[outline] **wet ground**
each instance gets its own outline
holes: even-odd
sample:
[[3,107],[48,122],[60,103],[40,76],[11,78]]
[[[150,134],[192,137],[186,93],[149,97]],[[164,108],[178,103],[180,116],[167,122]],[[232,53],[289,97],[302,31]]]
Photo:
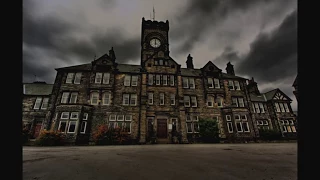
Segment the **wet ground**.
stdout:
[[191,180],[199,179],[232,180],[241,179],[264,180],[271,179],[276,180],[293,179],[297,179],[297,143],[257,143],[255,144],[197,144],[175,145],[174,144],[123,146],[79,146],[57,147],[35,147],[27,146],[23,147],[23,179],[26,180],[89,180],[113,180],[140,179],[167,180],[176,179]]

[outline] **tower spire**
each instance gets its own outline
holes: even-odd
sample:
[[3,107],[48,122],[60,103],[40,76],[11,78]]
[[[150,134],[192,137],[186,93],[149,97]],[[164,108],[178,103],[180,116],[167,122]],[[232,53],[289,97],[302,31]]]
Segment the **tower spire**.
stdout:
[[155,19],[155,10],[153,5],[153,22]]

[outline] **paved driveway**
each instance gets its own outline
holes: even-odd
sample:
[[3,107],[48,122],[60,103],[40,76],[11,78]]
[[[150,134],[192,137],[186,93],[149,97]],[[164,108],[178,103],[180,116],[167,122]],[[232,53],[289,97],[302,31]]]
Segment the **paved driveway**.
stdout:
[[124,180],[128,179],[163,180],[179,179],[188,180],[204,180],[208,179],[223,180],[249,179],[256,180],[264,180],[271,179],[275,180],[290,179],[297,179],[297,143],[271,143],[267,144],[199,144],[177,145],[147,145],[125,146],[79,146],[57,147],[23,147],[23,180],[33,180],[37,179],[50,180],[113,180],[111,179]]

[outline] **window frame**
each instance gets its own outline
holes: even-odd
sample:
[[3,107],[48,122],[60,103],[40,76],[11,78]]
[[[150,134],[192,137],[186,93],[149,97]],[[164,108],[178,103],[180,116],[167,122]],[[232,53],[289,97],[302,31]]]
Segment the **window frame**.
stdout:
[[128,87],[131,86],[131,75],[127,75],[127,73],[124,78],[124,86]]
[[[47,97],[43,98],[42,99],[40,110],[41,109],[42,110],[46,110],[48,108],[49,102],[49,98]],[[44,108],[44,102],[46,102],[46,106]]]
[[165,105],[165,93],[159,93],[159,105]]
[[[229,133],[233,133],[233,126],[232,122],[227,122],[227,128]],[[230,131],[230,127],[231,125],[231,129]],[[230,126],[229,127],[229,125],[230,125]]]
[[[71,112],[70,114],[70,118],[71,120],[75,120],[79,119],[79,112]],[[74,115],[75,115],[76,113],[76,118],[71,117]]]
[[[154,94],[155,93],[149,92],[148,93],[148,103],[149,105],[153,105],[154,101],[153,102]],[[152,102],[150,104],[150,99]],[[151,97],[152,98],[150,98],[150,97]]]
[[[91,92],[90,95],[90,104],[93,105],[99,105],[99,96],[100,96],[99,92]],[[97,95],[97,102],[95,103],[93,103],[93,99],[94,95]]]
[[[68,112],[61,112],[60,120],[61,119],[69,119],[70,117],[70,113]],[[63,118],[64,113],[65,114],[67,114],[67,118]]]
[[[175,96],[177,95],[173,94],[170,94],[170,105],[175,105]],[[173,103],[172,104],[172,102],[173,102]]]
[[136,75],[132,76],[131,77],[131,86],[136,87],[134,86],[138,86],[138,81],[139,77]]
[[36,100],[34,104],[33,109],[40,109],[42,105],[42,100],[43,102],[42,98],[43,99],[42,97],[36,97]]
[[103,73],[102,82],[102,84],[110,84],[110,80],[111,74],[109,73]]
[[[97,84],[101,84],[102,82],[103,77],[103,73],[99,72],[96,72],[95,74],[95,78],[94,83]],[[98,78],[99,76],[97,75],[100,75],[100,78]],[[97,80],[100,79],[100,81]]]
[[[67,134],[75,134],[77,130],[77,123],[78,125],[77,121],[76,121],[72,120],[74,121],[69,121],[68,124]],[[69,129],[70,131],[70,127],[71,123],[75,123],[75,125],[74,132],[70,132]]]
[[[76,74],[75,72],[74,79],[73,83],[76,84],[81,84],[82,73],[81,72],[77,72]],[[78,81],[77,82],[77,80],[78,80]]]
[[[70,96],[69,100],[69,104],[76,104],[77,102],[78,92],[71,92],[69,98]],[[75,100],[76,101],[72,102],[72,96],[75,95]]]

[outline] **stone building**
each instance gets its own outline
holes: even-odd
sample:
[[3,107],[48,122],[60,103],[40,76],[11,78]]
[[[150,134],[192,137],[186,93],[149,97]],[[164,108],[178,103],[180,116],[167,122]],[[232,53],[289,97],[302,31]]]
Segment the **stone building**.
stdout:
[[48,113],[49,108],[48,107],[50,97],[52,90],[53,84],[47,84],[44,82],[36,82],[32,83],[24,83],[23,86],[22,112],[22,116],[23,126],[29,130],[31,134],[31,138],[36,138],[39,134],[40,130],[43,129],[43,124],[45,121],[46,116]]
[[[74,66],[58,68],[49,102],[49,110],[46,116],[45,128],[61,131],[66,134],[71,142],[87,142],[91,140],[93,132],[99,124],[107,124],[111,127],[120,127],[141,143],[147,143],[150,137],[150,132],[154,131],[159,142],[169,143],[172,130],[182,133],[182,141],[186,143],[199,132],[199,119],[204,118],[217,120],[220,132],[220,138],[225,139],[232,138],[249,140],[259,136],[259,129],[263,128],[277,129],[285,134],[284,128],[287,119],[291,118],[292,110],[290,105],[291,99],[278,89],[263,94],[259,93],[258,87],[254,81],[236,75],[233,65],[229,62],[226,67],[226,72],[224,72],[210,61],[201,68],[195,68],[193,64],[193,57],[189,54],[186,59],[186,68],[181,67],[170,55],[168,34],[169,28],[169,22],[154,21],[142,19],[141,48],[141,60],[140,65],[121,64],[117,62],[115,50],[111,48],[108,53],[89,63]],[[296,129],[290,128],[291,132]],[[281,108],[279,112],[279,102]]]

